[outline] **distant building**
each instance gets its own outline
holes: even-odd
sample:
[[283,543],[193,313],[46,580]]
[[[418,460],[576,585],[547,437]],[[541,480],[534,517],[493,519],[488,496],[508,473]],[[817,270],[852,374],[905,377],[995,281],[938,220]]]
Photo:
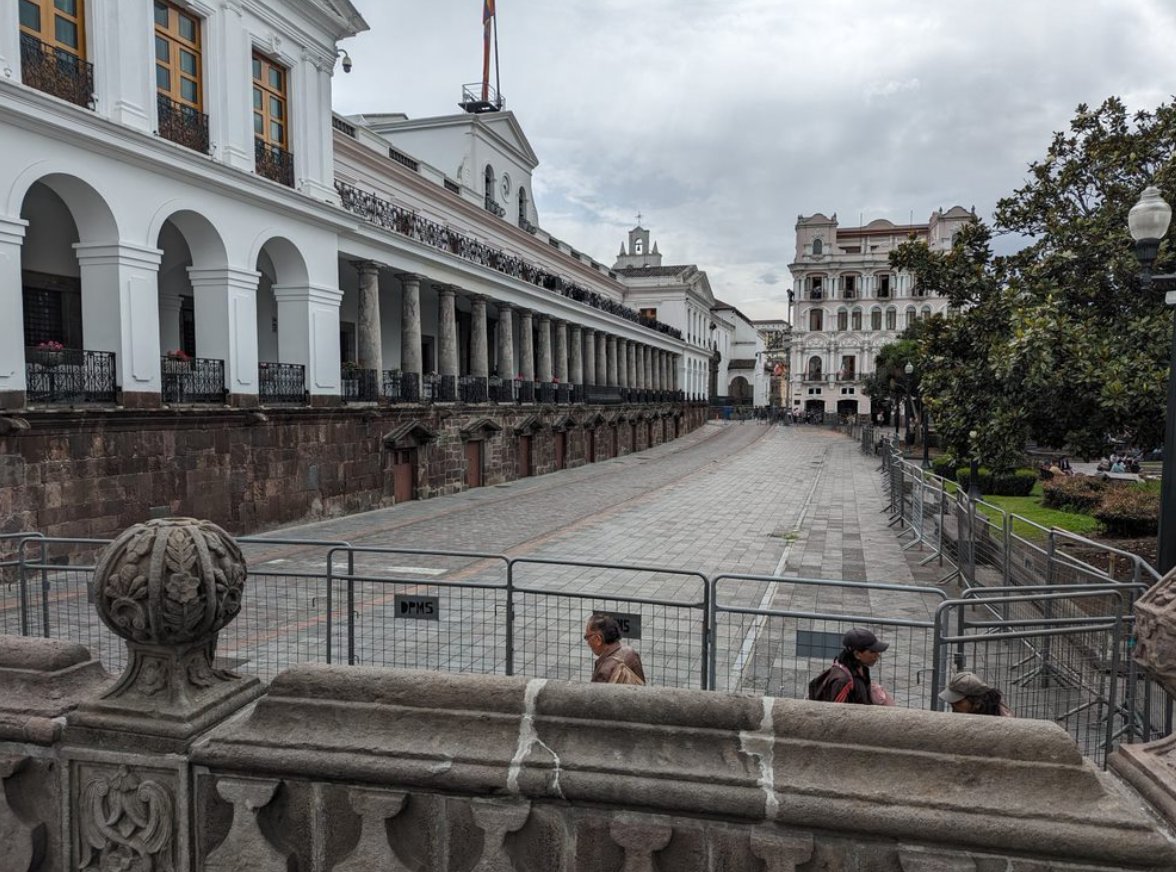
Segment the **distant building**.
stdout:
[[[704,400],[726,388],[726,380],[719,377],[719,368],[725,357],[723,345],[730,341],[731,333],[724,335],[712,314],[716,302],[706,273],[693,264],[664,266],[656,241],[651,244],[650,231],[638,225],[628,232],[628,245],[622,244],[613,269],[626,287],[625,304],[679,331],[686,346],[678,361],[680,382],[687,400]],[[712,388],[712,373],[715,377]]]
[[720,363],[720,385],[724,386],[720,392],[731,404],[763,406],[769,404],[769,386],[770,372],[765,357],[765,342],[752,321],[732,305],[718,299],[712,311],[716,318],[730,325],[729,355],[725,354]]
[[790,373],[790,357],[792,337],[792,326],[787,320],[778,319],[774,320],[759,320],[752,323],[763,339],[766,368],[769,374],[768,405],[791,408]]
[[832,416],[873,417],[869,397],[863,393],[864,379],[874,371],[877,351],[917,319],[944,312],[949,304],[933,290],[916,287],[912,275],[889,266],[889,252],[913,236],[926,241],[932,250],[948,250],[960,228],[974,218],[974,213],[957,206],[945,211],[935,210],[926,224],[896,225],[882,218],[861,227],[839,228],[836,213],[831,219],[819,213],[797,218],[795,261],[789,265],[796,295],[791,357],[791,403],[794,411]]

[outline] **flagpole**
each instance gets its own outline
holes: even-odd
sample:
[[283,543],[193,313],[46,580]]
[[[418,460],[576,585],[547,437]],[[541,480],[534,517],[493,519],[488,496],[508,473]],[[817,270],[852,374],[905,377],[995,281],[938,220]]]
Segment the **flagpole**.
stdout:
[[500,74],[498,44],[497,23],[497,3],[495,3],[493,20],[494,36],[494,55],[496,99],[499,109],[502,105],[502,99],[500,83]]

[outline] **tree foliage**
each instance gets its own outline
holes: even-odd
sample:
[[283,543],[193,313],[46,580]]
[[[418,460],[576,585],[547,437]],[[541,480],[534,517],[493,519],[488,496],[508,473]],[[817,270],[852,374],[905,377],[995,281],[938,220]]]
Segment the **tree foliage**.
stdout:
[[[1176,202],[1176,108],[1171,104],[1131,115],[1116,97],[1093,109],[1080,105],[1066,132],[1056,132],[1044,158],[1031,164],[1025,185],[999,201],[994,218],[995,231],[1025,236],[1030,242],[1015,254],[996,258],[991,251],[992,229],[977,220],[962,230],[949,251],[931,251],[924,242],[910,241],[891,254],[891,265],[912,271],[920,285],[944,294],[957,314],[949,319],[932,319],[918,343],[925,390],[937,431],[951,452],[962,458],[975,451],[996,469],[1015,465],[1027,439],[1089,455],[1102,454],[1109,439],[1118,437],[1147,448],[1161,442],[1172,316],[1159,289],[1142,292],[1126,215],[1146,185],[1155,183],[1170,203]],[[1176,267],[1170,236],[1161,248],[1157,273]]]

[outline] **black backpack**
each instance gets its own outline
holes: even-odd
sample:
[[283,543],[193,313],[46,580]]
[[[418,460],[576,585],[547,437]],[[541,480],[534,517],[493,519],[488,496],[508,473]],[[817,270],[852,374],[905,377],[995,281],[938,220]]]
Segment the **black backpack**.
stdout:
[[[847,667],[836,661],[809,683],[808,700],[842,703],[847,701],[854,688],[853,675]],[[834,678],[838,676],[843,673],[849,680],[833,699],[826,693]]]

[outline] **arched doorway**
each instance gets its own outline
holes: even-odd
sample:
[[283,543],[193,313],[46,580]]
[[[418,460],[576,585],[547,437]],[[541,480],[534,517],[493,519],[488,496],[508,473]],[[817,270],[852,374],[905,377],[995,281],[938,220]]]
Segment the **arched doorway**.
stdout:
[[739,405],[751,404],[753,400],[752,389],[745,377],[741,376],[737,376],[731,380],[728,391],[729,396],[732,404]]

